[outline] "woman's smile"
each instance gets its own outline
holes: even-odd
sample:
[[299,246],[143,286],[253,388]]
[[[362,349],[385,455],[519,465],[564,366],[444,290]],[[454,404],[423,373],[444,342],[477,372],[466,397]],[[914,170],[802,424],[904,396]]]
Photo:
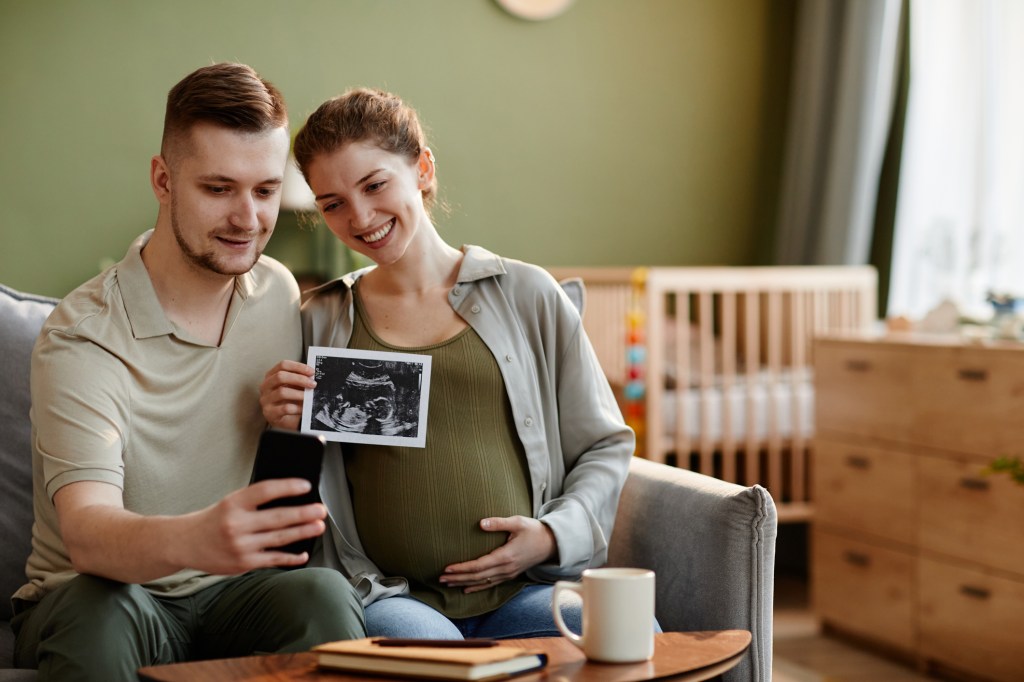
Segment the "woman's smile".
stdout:
[[383,226],[371,233],[360,237],[366,244],[376,247],[381,245],[380,242],[391,233],[392,230],[395,225],[396,219],[394,217]]

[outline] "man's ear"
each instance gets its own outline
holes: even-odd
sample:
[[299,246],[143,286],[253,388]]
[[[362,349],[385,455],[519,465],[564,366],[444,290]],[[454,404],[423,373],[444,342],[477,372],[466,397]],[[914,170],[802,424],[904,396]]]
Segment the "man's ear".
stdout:
[[418,160],[418,189],[423,190],[429,188],[434,179],[435,169],[435,163],[433,155],[429,148],[424,148],[421,153]]
[[150,174],[151,186],[158,201],[162,204],[169,203],[171,192],[171,176],[169,167],[164,157],[159,154],[151,158],[151,172]]

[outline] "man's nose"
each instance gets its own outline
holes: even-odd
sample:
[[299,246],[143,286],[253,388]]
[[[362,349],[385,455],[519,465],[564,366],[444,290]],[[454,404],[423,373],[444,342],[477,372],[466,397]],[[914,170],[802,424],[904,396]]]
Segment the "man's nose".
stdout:
[[237,227],[248,230],[255,230],[259,228],[259,223],[258,208],[254,197],[247,194],[242,194],[234,204],[231,217],[231,224]]

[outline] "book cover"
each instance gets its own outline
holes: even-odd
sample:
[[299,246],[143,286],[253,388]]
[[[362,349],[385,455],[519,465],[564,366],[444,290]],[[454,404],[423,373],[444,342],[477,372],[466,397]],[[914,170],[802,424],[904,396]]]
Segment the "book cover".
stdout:
[[446,680],[470,680],[483,682],[508,677],[512,675],[542,668],[548,662],[544,652],[526,650],[518,647],[499,644],[481,647],[429,646],[381,646],[382,637],[328,643],[312,648],[319,666],[332,669],[363,672],[375,674]]

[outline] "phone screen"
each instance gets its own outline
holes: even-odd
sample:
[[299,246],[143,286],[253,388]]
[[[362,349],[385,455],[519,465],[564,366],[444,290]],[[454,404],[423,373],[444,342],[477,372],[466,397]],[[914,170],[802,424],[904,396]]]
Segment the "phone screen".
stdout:
[[[253,482],[277,478],[303,478],[311,483],[310,492],[297,496],[278,498],[261,505],[260,509],[292,505],[304,505],[320,501],[318,488],[325,445],[325,440],[320,436],[276,429],[267,429],[261,436],[254,467]],[[311,552],[316,538],[311,538],[273,549],[292,553]]]

